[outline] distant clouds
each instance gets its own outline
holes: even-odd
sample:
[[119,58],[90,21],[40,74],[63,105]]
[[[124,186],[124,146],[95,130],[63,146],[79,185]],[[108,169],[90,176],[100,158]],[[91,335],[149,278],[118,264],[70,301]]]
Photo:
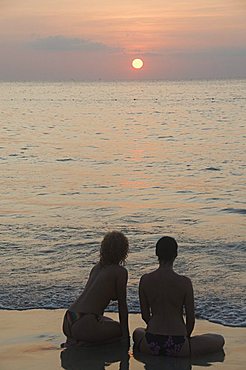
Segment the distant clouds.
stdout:
[[216,57],[232,57],[237,56],[242,57],[246,57],[246,47],[244,48],[228,47],[203,47],[205,48],[198,49],[188,50],[184,48],[182,49],[172,49],[160,48],[159,50],[151,52],[145,53],[144,55],[163,55],[184,56],[188,56],[193,58],[206,56],[209,57],[213,56]]
[[109,46],[103,43],[98,42],[91,40],[80,38],[74,38],[68,37],[61,35],[57,35],[55,36],[51,36],[43,38],[38,38],[28,43],[28,47],[35,49],[43,50],[58,51],[87,51],[85,52],[92,51],[104,51],[111,52],[120,50],[120,49]]
[[[95,80],[99,79],[112,80],[151,79],[232,78],[246,77],[246,24],[245,20],[246,0],[150,0],[127,0],[121,1],[83,0],[44,0],[40,1],[26,0],[0,0],[0,80]],[[131,68],[131,59],[139,57],[144,59],[144,68],[137,72]]]

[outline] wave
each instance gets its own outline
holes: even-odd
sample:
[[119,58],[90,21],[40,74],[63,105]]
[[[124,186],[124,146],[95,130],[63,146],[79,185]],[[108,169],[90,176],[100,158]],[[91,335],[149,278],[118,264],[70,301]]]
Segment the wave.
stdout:
[[225,208],[220,211],[230,213],[242,214],[242,215],[246,214],[246,209],[234,208]]

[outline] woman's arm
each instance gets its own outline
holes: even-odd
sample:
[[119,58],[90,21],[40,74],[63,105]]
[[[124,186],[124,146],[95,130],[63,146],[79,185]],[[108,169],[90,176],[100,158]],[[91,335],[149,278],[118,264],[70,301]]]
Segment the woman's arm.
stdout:
[[139,287],[139,295],[141,314],[142,318],[145,322],[147,325],[149,321],[151,316],[150,311],[150,307],[148,301],[148,300],[144,291],[144,276],[142,276],[140,280]]
[[122,267],[121,273],[118,275],[117,280],[117,295],[118,299],[119,319],[123,338],[124,337],[129,337],[128,315],[128,310],[126,296],[127,298],[127,286],[128,274],[126,269]]
[[192,332],[194,328],[195,322],[194,302],[194,296],[192,284],[191,280],[188,278],[186,278],[186,290],[184,302],[185,312],[186,318],[186,322],[187,336],[190,337]]

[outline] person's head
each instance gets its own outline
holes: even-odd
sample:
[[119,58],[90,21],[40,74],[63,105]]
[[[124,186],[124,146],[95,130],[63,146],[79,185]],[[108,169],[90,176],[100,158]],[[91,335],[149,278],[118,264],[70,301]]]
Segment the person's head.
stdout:
[[178,246],[176,241],[174,238],[167,236],[163,236],[165,237],[160,238],[156,244],[156,254],[160,263],[173,263],[173,262],[177,256],[177,252]]
[[120,265],[124,264],[128,254],[129,245],[128,240],[125,235],[121,232],[115,231],[114,231],[106,233],[101,243],[100,254],[100,263],[103,265],[111,265],[113,264]]

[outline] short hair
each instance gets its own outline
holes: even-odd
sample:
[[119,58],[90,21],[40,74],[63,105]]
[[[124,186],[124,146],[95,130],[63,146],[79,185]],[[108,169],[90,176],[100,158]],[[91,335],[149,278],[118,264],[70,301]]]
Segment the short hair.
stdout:
[[128,240],[125,235],[121,232],[117,231],[114,231],[106,233],[101,243],[100,254],[100,263],[103,265],[114,265],[112,264],[120,265],[124,265],[124,263],[126,259],[128,254],[129,246]]
[[159,261],[171,262],[172,261],[177,257],[177,253],[178,245],[175,239],[174,238],[167,236],[163,236],[165,237],[160,238],[156,244],[156,254],[158,257]]

